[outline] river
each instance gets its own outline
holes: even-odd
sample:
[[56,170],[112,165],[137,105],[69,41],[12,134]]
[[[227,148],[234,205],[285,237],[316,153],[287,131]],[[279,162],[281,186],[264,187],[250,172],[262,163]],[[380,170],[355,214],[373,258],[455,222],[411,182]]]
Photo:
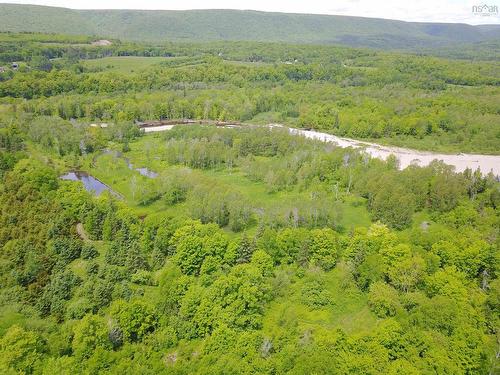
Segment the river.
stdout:
[[454,166],[457,172],[462,172],[468,168],[475,170],[479,168],[483,174],[487,174],[491,171],[495,176],[500,176],[500,155],[462,154],[447,154],[416,150],[405,148],[389,146],[384,146],[379,144],[334,136],[330,134],[306,130],[289,128],[291,133],[301,135],[311,139],[315,139],[336,144],[340,147],[345,148],[349,147],[362,149],[371,156],[376,158],[385,159],[393,154],[399,161],[399,166],[402,170],[410,165],[426,166],[436,159],[442,161],[446,164]]
[[[421,151],[405,148],[389,146],[347,138],[335,136],[330,134],[311,130],[292,128],[288,128],[290,133],[325,142],[333,143],[342,148],[346,148],[350,147],[362,150],[373,157],[385,160],[392,154],[399,160],[399,166],[401,170],[411,165],[427,166],[434,160],[439,160],[449,165],[454,166],[457,172],[462,172],[468,168],[475,170],[479,168],[483,174],[487,174],[492,171],[495,176],[500,176],[500,155],[462,154],[449,154]],[[152,132],[163,131],[172,129],[174,125],[161,125],[163,126],[149,127],[145,128],[145,132]],[[282,124],[269,124],[269,127],[287,128]]]

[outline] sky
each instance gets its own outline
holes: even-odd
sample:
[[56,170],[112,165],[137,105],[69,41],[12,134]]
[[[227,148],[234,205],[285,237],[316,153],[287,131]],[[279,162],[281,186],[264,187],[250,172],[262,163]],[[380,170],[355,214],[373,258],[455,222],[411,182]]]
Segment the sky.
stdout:
[[[395,19],[409,21],[434,22],[454,22],[474,24],[500,24],[500,0],[479,0],[475,1],[465,0],[306,0],[167,0],[49,0],[18,0],[4,1],[0,2],[27,4],[32,4],[56,6],[78,9],[166,9],[173,10],[196,9],[248,9],[266,11],[298,13],[330,14]],[[486,5],[495,7],[492,12],[482,12],[474,14],[473,5]]]

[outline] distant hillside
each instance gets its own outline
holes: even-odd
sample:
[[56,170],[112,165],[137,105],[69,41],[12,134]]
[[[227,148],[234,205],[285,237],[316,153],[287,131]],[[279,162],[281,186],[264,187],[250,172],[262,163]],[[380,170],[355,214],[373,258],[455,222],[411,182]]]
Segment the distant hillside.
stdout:
[[462,24],[414,23],[391,20],[341,16],[293,14],[230,10],[148,11],[130,10],[75,10],[60,8],[26,5],[0,4],[0,31],[29,31],[92,35],[138,41],[158,42],[167,40],[182,41],[244,40],[265,41],[279,41],[297,43],[341,44],[382,48],[428,48],[449,46],[460,43],[471,43],[496,39],[500,39],[500,25],[474,26]]

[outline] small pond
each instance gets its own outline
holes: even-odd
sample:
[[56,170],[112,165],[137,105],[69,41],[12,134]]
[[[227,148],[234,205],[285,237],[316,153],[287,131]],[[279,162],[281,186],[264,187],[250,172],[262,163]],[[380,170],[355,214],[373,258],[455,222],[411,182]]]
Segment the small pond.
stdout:
[[59,177],[64,180],[77,181],[81,181],[87,191],[92,192],[96,195],[100,195],[103,191],[109,191],[116,196],[118,194],[113,191],[108,186],[86,172],[82,171],[71,171]]
[[153,171],[152,171],[145,167],[137,168],[134,167],[129,158],[124,157],[121,153],[116,153],[115,155],[120,158],[121,158],[125,161],[127,165],[130,170],[134,170],[138,172],[143,176],[150,178],[156,178],[159,174]]
[[158,175],[158,173],[152,171],[147,168],[135,168],[135,170],[139,172],[142,175],[146,177],[152,178],[156,178]]
[[108,149],[104,150],[103,154],[109,154],[113,155],[118,158],[122,159],[126,162],[127,166],[130,170],[134,170],[136,171],[143,176],[150,178],[156,178],[158,175],[158,173],[150,170],[146,167],[136,168],[134,166],[131,162],[129,158],[125,157],[121,152]]

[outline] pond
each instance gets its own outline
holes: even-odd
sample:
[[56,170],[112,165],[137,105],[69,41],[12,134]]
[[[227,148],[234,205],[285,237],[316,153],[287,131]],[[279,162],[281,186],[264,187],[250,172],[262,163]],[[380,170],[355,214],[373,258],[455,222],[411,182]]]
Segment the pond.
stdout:
[[124,156],[121,152],[108,149],[104,150],[103,154],[110,154],[115,156],[115,157],[123,159],[126,162],[127,166],[130,170],[134,170],[136,171],[143,176],[150,178],[156,178],[159,174],[153,171],[152,171],[145,167],[135,168],[133,164],[131,163],[130,159]]
[[139,172],[142,175],[146,177],[152,178],[156,178],[158,175],[158,173],[152,171],[147,168],[135,168],[135,170]]
[[108,191],[117,197],[119,195],[115,192],[105,184],[100,181],[86,172],[82,171],[71,171],[59,177],[63,180],[80,181],[83,183],[84,187],[87,191],[91,192],[98,196],[104,191]]
[[159,174],[153,171],[152,171],[145,167],[137,168],[134,167],[129,158],[124,157],[121,153],[117,152],[115,155],[120,158],[121,158],[126,162],[127,166],[130,170],[134,170],[138,172],[143,176],[150,178],[156,178]]

